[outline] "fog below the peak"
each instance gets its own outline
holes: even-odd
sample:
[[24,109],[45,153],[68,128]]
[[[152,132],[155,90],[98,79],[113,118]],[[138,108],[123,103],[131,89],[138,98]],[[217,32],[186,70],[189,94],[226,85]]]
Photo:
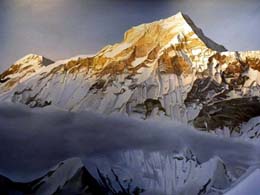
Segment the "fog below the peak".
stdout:
[[42,110],[38,109],[30,109],[21,105],[15,105],[8,103],[2,103],[0,106],[0,173],[17,180],[28,180],[38,176],[54,165],[61,161],[71,157],[80,157],[83,159],[98,157],[114,158],[110,155],[121,151],[140,150],[149,153],[155,151],[169,153],[187,148],[191,149],[199,159],[203,162],[214,156],[218,156],[228,164],[232,165],[235,164],[244,167],[260,164],[260,145],[251,143],[241,140],[222,138],[206,133],[199,132],[185,125],[173,121],[155,120],[140,120],[118,115],[105,116],[91,112],[72,113],[53,109]]

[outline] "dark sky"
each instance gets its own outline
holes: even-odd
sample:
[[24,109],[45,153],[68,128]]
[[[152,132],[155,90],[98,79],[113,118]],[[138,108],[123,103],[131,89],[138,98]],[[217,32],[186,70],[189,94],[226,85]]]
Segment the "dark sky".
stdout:
[[107,44],[111,44],[121,40],[125,31],[135,25],[168,17],[181,11],[189,15],[198,26],[202,28],[206,35],[225,46],[228,50],[255,50],[260,49],[260,0],[0,0],[0,71],[7,67],[15,61],[28,53],[35,53],[40,54],[55,60],[64,58],[68,58],[80,54],[90,54],[94,53]]

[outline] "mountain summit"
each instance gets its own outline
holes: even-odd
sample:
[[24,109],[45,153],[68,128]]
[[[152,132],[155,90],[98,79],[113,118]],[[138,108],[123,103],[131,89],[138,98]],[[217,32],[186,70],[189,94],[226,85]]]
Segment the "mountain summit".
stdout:
[[[45,66],[43,60],[37,61],[33,60],[20,61],[12,66],[0,76],[1,81],[0,88],[0,99],[25,104],[31,107],[42,107],[53,105],[71,111],[91,110],[107,114],[118,112],[128,115],[145,119],[157,117],[178,120],[185,122],[191,122],[196,128],[211,130],[227,126],[235,129],[241,123],[247,121],[251,118],[260,115],[258,95],[260,97],[259,90],[260,52],[229,52],[222,46],[212,41],[203,34],[202,30],[197,27],[187,15],[179,13],[174,16],[147,24],[143,24],[132,28],[125,33],[123,42],[107,46],[93,56],[79,56],[67,60],[50,63],[47,59],[49,65]],[[239,105],[239,109],[234,104]]]

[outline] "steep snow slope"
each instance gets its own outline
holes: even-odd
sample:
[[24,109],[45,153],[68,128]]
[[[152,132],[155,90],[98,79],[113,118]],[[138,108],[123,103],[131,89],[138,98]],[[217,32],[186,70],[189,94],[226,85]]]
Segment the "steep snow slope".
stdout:
[[[47,195],[54,194],[56,192],[62,193],[60,192],[66,193],[66,192],[71,194],[74,193],[78,193],[82,191],[88,187],[92,187],[94,186],[85,186],[83,185],[87,185],[82,183],[83,179],[81,178],[87,175],[87,177],[91,177],[86,170],[80,159],[74,158],[73,159],[69,159],[59,164],[48,172],[46,175],[39,179],[32,185],[32,189],[36,189],[34,193],[41,195]],[[98,187],[98,183],[94,184],[90,183],[96,187]]]
[[[227,169],[223,161],[219,157],[214,157],[203,163],[199,162],[196,156],[189,150],[180,153],[166,154],[162,152],[145,153],[142,151],[129,151],[121,153],[121,159],[117,162],[109,162],[104,159],[96,160],[97,167],[103,167],[99,169],[108,176],[114,184],[116,179],[113,179],[113,172],[120,178],[127,181],[133,180],[133,184],[145,189],[144,195],[179,195],[216,194],[214,195],[221,194],[237,179],[231,175]],[[108,171],[110,166],[113,171]]]

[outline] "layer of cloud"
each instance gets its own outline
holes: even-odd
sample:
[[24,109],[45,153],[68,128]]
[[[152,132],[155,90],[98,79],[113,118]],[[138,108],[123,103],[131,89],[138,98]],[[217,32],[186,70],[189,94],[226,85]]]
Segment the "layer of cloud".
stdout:
[[260,153],[259,146],[251,143],[240,140],[223,138],[218,137],[205,133],[201,133],[187,126],[175,122],[154,120],[144,121],[139,120],[117,115],[108,117],[89,112],[75,113],[71,113],[59,111],[49,110],[42,111],[38,110],[31,110],[22,106],[7,104],[0,104],[0,172],[17,179],[29,178],[41,173],[60,161],[71,157],[78,156],[84,159],[92,158],[96,156],[105,156],[108,158],[118,151],[137,150],[142,150],[146,152],[158,151],[165,152],[170,152],[182,150],[184,148],[191,148],[201,161],[205,161],[216,155],[221,157],[228,164],[242,166],[257,165],[260,161]]

